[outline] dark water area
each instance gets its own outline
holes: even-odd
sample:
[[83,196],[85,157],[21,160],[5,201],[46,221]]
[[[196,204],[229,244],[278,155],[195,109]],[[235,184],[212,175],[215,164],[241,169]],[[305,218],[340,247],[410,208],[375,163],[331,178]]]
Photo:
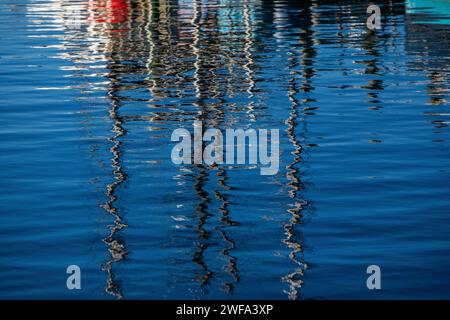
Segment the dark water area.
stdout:
[[[0,298],[125,299],[361,299],[450,298],[450,134],[449,77],[450,47],[450,1],[381,1],[381,30],[369,31],[366,26],[368,1],[360,1],[134,0],[1,0],[0,54]],[[191,128],[197,119],[207,128],[280,129],[280,165],[277,175],[261,175],[257,165],[175,165],[171,160],[171,133],[178,128]],[[82,290],[66,289],[66,267],[75,264],[82,270]],[[382,290],[368,290],[366,267],[373,264],[381,267]]]

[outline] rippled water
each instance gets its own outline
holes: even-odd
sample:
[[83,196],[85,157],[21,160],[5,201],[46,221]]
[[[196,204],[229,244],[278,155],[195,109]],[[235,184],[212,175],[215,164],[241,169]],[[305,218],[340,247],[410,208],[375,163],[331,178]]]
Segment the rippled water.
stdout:
[[[189,299],[244,298],[300,299],[305,298],[450,298],[450,109],[449,105],[450,9],[448,1],[413,1],[382,1],[382,29],[372,33],[366,27],[368,1],[328,1],[166,0],[1,0],[0,94],[0,298],[185,298]],[[192,129],[194,120],[201,120],[206,128],[278,128],[280,132],[280,170],[277,175],[263,177],[255,166],[174,165],[170,160],[172,131],[180,127]],[[66,268],[73,263],[82,269],[82,291],[66,289]],[[382,290],[368,290],[366,268],[373,263],[382,269]]]

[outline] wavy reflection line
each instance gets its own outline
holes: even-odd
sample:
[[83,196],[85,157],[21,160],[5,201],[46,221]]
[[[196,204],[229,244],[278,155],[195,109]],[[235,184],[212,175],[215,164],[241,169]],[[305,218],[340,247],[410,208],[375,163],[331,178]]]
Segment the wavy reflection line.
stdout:
[[[254,97],[254,90],[255,86],[253,66],[254,62],[252,52],[251,52],[253,45],[253,39],[251,19],[251,11],[248,0],[245,0],[243,6],[243,16],[245,25],[245,29],[244,44],[243,50],[246,60],[243,66],[244,71],[245,69],[246,79],[248,86],[247,91],[249,99],[251,99]],[[252,99],[248,104],[248,109],[247,113],[252,120],[256,119],[255,118],[254,111],[254,103]]]
[[[292,162],[286,166],[287,171],[286,176],[289,181],[287,185],[289,186],[288,195],[293,201],[290,208],[287,210],[291,217],[288,222],[284,225],[284,229],[286,237],[283,242],[290,250],[289,257],[297,266],[296,270],[282,277],[282,281],[289,283],[289,291],[287,292],[289,299],[294,300],[298,298],[298,291],[301,287],[303,283],[302,278],[307,265],[303,257],[303,246],[301,242],[296,239],[295,232],[295,226],[302,223],[302,211],[306,203],[298,199],[298,191],[303,188],[299,175],[299,171],[297,166],[301,160],[302,147],[298,140],[295,132],[297,125],[297,121],[299,114],[298,108],[300,103],[295,96],[299,91],[296,86],[296,80],[294,78],[289,80],[289,86],[288,97],[291,102],[291,110],[289,118],[286,120],[287,130],[287,135],[293,147],[293,151],[291,153],[293,156]],[[290,67],[292,68],[297,64],[294,57],[290,57]]]
[[[123,126],[124,118],[120,116],[119,110],[122,98],[118,93],[120,91],[121,81],[118,76],[121,72],[121,49],[117,52],[110,50],[110,62],[108,67],[110,70],[108,77],[110,81],[110,86],[108,90],[107,95],[111,101],[111,106],[109,112],[109,117],[113,124],[112,131],[115,134],[107,140],[112,144],[110,151],[112,155],[111,162],[112,173],[114,180],[106,186],[106,191],[107,201],[102,207],[114,218],[113,223],[109,226],[110,234],[102,241],[107,245],[110,255],[110,259],[106,261],[103,267],[108,276],[105,292],[119,299],[123,298],[122,288],[116,279],[113,270],[114,265],[126,258],[128,253],[125,243],[119,234],[121,230],[129,226],[124,221],[121,211],[116,205],[118,197],[116,193],[120,186],[124,184],[127,179],[127,174],[124,172],[121,158],[122,154],[122,142],[121,138],[127,133]],[[117,38],[119,45],[123,45],[123,39]]]
[[210,215],[208,211],[208,205],[211,201],[209,197],[209,193],[205,190],[204,185],[208,178],[208,170],[202,165],[198,165],[199,172],[195,177],[194,188],[200,200],[199,201],[196,207],[196,211],[198,218],[197,230],[198,234],[198,240],[196,244],[196,249],[191,260],[194,262],[202,269],[202,273],[196,276],[195,280],[199,282],[202,290],[206,291],[206,287],[210,282],[211,277],[213,276],[213,272],[208,267],[208,266],[204,260],[204,254],[210,244],[206,242],[211,236],[211,232],[206,229],[205,226],[207,220]]
[[[289,284],[289,290],[285,291],[289,299],[294,300],[299,299],[299,291],[303,284],[303,277],[308,265],[304,258],[304,245],[298,230],[296,230],[296,226],[304,223],[302,212],[309,203],[303,199],[299,199],[298,192],[304,188],[300,176],[298,165],[302,160],[301,154],[303,149],[301,144],[298,140],[296,132],[300,115],[299,110],[300,102],[297,98],[298,93],[302,92],[307,95],[313,88],[311,80],[315,72],[313,65],[312,58],[317,54],[313,48],[313,32],[311,29],[313,22],[313,14],[312,7],[315,5],[309,1],[302,4],[303,8],[302,13],[303,22],[300,26],[303,31],[300,36],[300,43],[302,46],[299,62],[295,51],[288,57],[288,68],[292,77],[288,83],[288,98],[290,102],[290,113],[286,122],[287,128],[286,132],[293,149],[291,153],[293,156],[292,160],[286,167],[287,172],[286,177],[288,181],[288,195],[292,200],[290,207],[287,211],[291,216],[288,222],[284,226],[284,231],[286,238],[282,241],[290,250],[289,257],[296,265],[296,269],[292,272],[282,277],[282,280]],[[297,78],[299,74],[301,77],[301,83],[300,90],[297,86]],[[301,64],[302,72],[296,72],[299,68]],[[311,101],[307,96],[305,101]]]
[[193,41],[191,45],[192,51],[195,58],[194,63],[194,77],[193,84],[196,93],[196,97],[199,98],[201,94],[200,90],[199,81],[200,83],[199,71],[200,67],[199,66],[200,58],[199,47],[198,49],[200,38],[200,19],[202,14],[201,9],[201,4],[199,0],[194,0],[193,7],[193,16],[191,22],[193,29]]
[[245,69],[248,85],[247,91],[250,99],[254,96],[254,89],[255,85],[254,76],[254,72],[252,69],[253,64],[254,64],[252,52],[251,50],[253,46],[253,36],[251,16],[251,11],[248,0],[245,0],[243,7],[243,15],[245,26],[244,46],[243,51],[245,55],[246,60],[247,60],[243,67]]
[[236,248],[235,241],[229,236],[226,230],[230,227],[239,225],[239,223],[231,219],[230,212],[228,208],[229,204],[228,198],[225,191],[232,189],[227,184],[227,174],[225,168],[219,168],[217,175],[219,185],[223,191],[216,190],[215,193],[216,198],[221,202],[219,209],[221,215],[220,219],[221,225],[215,228],[216,229],[224,241],[226,245],[221,251],[221,253],[225,258],[227,262],[223,269],[231,277],[232,281],[223,281],[223,288],[228,295],[232,294],[234,290],[234,284],[240,281],[239,271],[237,265],[238,259],[230,253]]
[[[208,205],[211,201],[209,197],[209,193],[205,190],[204,186],[205,182],[208,178],[208,171],[204,165],[201,164],[194,166],[199,170],[195,177],[194,185],[194,189],[199,199],[198,203],[195,210],[198,218],[197,230],[198,234],[198,239],[195,245],[195,251],[191,260],[201,268],[202,273],[193,278],[200,284],[202,291],[206,292],[206,287],[210,282],[213,273],[208,267],[204,259],[204,254],[209,246],[208,240],[211,236],[211,232],[205,229],[205,225],[210,214],[208,212]],[[195,90],[195,94],[198,100],[194,105],[198,107],[198,113],[197,120],[201,121],[204,114],[204,108],[201,102],[202,95],[200,75],[201,65],[201,54],[199,46],[200,40],[200,25],[202,13],[201,3],[197,0],[194,0],[194,13],[191,22],[193,29],[193,36],[194,40],[191,46],[193,54],[195,58],[194,65],[194,79],[193,83]]]
[[378,65],[379,63],[378,58],[380,55],[377,46],[378,37],[376,32],[369,30],[364,36],[362,40],[362,49],[364,49],[371,58],[361,62],[366,65],[364,73],[374,76],[377,76],[378,79],[370,79],[367,84],[360,87],[367,90],[368,90],[367,96],[370,103],[374,103],[376,104],[380,103],[379,98],[379,93],[383,90],[384,86],[382,78],[379,73],[380,69]]
[[120,299],[123,298],[122,291],[114,276],[113,269],[114,264],[124,259],[128,253],[126,249],[124,241],[118,235],[119,231],[128,226],[123,221],[120,211],[115,205],[117,199],[116,190],[126,181],[127,176],[123,170],[121,162],[121,143],[120,139],[126,132],[122,125],[122,119],[118,113],[119,100],[110,92],[109,94],[112,100],[111,108],[109,112],[110,119],[113,121],[113,131],[115,135],[108,139],[113,145],[110,149],[111,154],[112,152],[111,164],[114,180],[106,186],[106,190],[107,202],[101,206],[113,217],[113,224],[109,226],[110,234],[102,240],[108,247],[111,258],[104,265],[104,270],[108,273],[107,285],[105,289],[106,292]]

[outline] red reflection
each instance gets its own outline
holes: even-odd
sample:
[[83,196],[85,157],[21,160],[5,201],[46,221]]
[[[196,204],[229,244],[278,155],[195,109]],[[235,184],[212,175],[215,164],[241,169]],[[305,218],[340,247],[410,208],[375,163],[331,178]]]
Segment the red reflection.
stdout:
[[128,21],[129,11],[129,5],[128,0],[96,0],[98,1],[90,0],[89,3],[89,12],[91,13],[91,17],[90,21],[97,23],[120,23]]

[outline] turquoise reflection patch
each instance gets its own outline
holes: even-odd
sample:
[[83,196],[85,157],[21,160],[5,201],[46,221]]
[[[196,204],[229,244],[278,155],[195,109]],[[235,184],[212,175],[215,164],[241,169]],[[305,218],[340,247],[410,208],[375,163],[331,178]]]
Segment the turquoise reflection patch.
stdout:
[[422,23],[446,24],[450,24],[450,0],[406,0],[406,12],[409,14],[428,14],[432,15],[431,19],[419,20],[415,22]]

